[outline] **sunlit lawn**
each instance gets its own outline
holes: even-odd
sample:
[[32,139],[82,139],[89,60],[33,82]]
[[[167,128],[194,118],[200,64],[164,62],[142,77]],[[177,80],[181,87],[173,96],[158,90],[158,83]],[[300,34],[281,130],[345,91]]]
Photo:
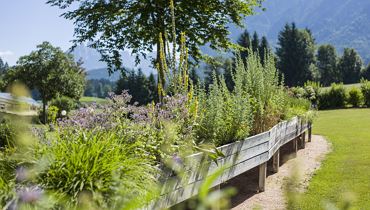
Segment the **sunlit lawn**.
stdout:
[[303,195],[299,205],[295,209],[332,209],[327,207],[333,205],[340,209],[347,209],[345,206],[346,201],[352,201],[352,209],[370,209],[370,109],[348,109],[342,110],[320,111],[317,119],[314,124],[314,134],[324,135],[332,144],[333,150],[327,157],[323,164],[311,181],[307,192]]
[[81,103],[92,103],[103,104],[107,103],[107,100],[102,98],[92,97],[82,97],[80,100]]

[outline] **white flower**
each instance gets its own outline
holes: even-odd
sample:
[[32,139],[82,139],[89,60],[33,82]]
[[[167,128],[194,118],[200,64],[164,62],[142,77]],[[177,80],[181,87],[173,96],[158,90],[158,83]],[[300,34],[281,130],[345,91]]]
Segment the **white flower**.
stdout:
[[66,110],[62,110],[61,113],[62,116],[66,116],[67,113]]

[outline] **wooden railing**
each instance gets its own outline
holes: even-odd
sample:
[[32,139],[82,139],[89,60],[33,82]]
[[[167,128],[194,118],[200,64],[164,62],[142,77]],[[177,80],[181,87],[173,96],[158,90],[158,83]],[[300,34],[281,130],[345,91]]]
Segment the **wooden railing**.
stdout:
[[211,175],[221,166],[228,166],[214,183],[213,181],[212,187],[219,185],[255,167],[259,166],[259,191],[265,191],[265,184],[267,165],[267,161],[272,158],[274,172],[278,172],[279,166],[279,162],[280,148],[287,143],[293,141],[293,146],[294,152],[297,152],[299,144],[304,149],[305,141],[305,133],[308,129],[308,141],[311,141],[311,124],[303,121],[296,117],[291,120],[282,122],[276,125],[268,131],[255,136],[249,137],[244,140],[225,145],[218,148],[225,156],[214,161],[205,154],[201,153],[194,154],[187,157],[182,164],[183,171],[181,176],[170,176],[165,178],[160,199],[150,204],[147,209],[161,209],[170,207],[186,200],[197,194],[199,189],[205,178]]

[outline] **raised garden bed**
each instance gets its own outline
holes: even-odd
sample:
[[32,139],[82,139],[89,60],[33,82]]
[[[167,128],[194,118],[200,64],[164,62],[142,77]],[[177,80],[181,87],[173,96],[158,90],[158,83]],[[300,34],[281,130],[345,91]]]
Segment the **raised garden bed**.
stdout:
[[244,140],[225,145],[218,148],[225,156],[216,160],[218,161],[211,160],[205,153],[198,153],[187,157],[181,164],[183,171],[180,176],[170,176],[165,179],[160,199],[150,204],[147,209],[161,209],[170,207],[186,200],[196,195],[200,187],[206,178],[212,174],[220,167],[224,166],[228,167],[223,172],[211,186],[214,187],[231,179],[255,167],[259,166],[259,190],[264,192],[267,166],[267,161],[272,158],[273,162],[273,171],[278,173],[280,148],[287,143],[293,141],[293,147],[296,153],[299,144],[303,149],[305,142],[305,132],[308,131],[308,141],[311,141],[311,124],[297,117],[287,121],[281,122],[268,131],[254,136],[249,137]]

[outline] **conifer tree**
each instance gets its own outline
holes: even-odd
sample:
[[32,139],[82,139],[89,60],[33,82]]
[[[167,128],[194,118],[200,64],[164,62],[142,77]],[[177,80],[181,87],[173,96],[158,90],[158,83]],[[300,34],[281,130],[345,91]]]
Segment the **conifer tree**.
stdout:
[[265,63],[266,56],[269,54],[270,50],[269,44],[267,38],[264,36],[263,36],[260,43],[259,48],[259,54],[261,62],[262,65],[266,64]]
[[359,82],[361,77],[361,72],[363,65],[362,59],[359,55],[354,49],[346,48],[344,51],[343,55],[339,60],[338,64],[338,68],[342,75],[342,79],[344,84],[350,84]]
[[252,42],[251,40],[252,51],[255,53],[259,51],[259,44],[260,42],[259,37],[256,31],[255,31],[253,35]]
[[278,42],[278,47],[276,51],[278,58],[278,65],[279,69],[284,75],[286,85],[291,86],[302,85],[308,80],[312,80],[311,68],[315,61],[315,44],[314,39],[310,31],[306,29],[302,30],[297,29],[295,24],[293,23],[291,24],[286,24],[283,30],[279,33]]
[[248,55],[248,49],[250,48],[251,44],[251,38],[249,33],[246,29],[240,36],[237,42],[240,46],[244,48],[244,49],[240,51],[240,56],[243,61],[245,61]]
[[320,81],[324,86],[328,86],[332,83],[335,83],[342,82],[342,78],[341,73],[342,72],[338,71],[337,64],[337,55],[336,50],[334,46],[327,44],[329,45],[321,45],[318,50],[317,55],[317,67],[320,74]]

